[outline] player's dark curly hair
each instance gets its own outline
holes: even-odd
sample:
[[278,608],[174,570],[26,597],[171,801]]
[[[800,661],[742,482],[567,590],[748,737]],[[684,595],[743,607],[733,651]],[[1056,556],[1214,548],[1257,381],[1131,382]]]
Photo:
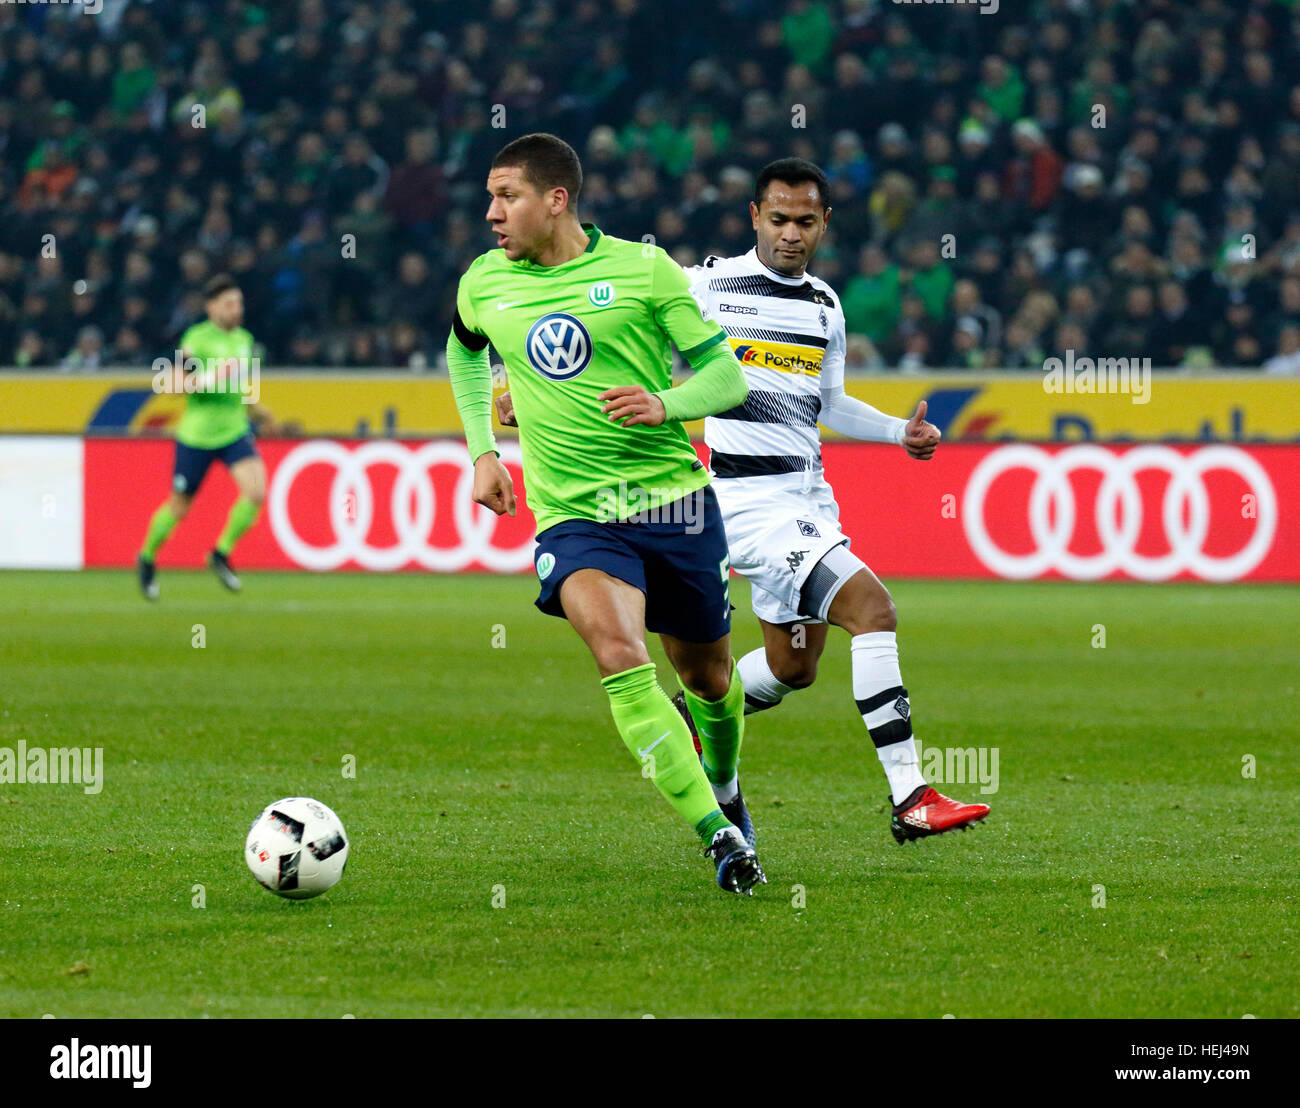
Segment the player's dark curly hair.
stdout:
[[525,179],[541,192],[561,186],[568,192],[570,211],[574,209],[583,184],[583,175],[580,160],[574,149],[558,136],[548,133],[531,133],[511,141],[498,152],[493,161],[491,169],[496,169],[504,166],[521,168]]
[[791,157],[779,159],[770,163],[763,168],[756,181],[754,196],[754,205],[761,206],[767,187],[774,179],[789,184],[797,184],[810,181],[816,184],[823,209],[829,207],[829,183],[825,174],[815,163],[801,158]]

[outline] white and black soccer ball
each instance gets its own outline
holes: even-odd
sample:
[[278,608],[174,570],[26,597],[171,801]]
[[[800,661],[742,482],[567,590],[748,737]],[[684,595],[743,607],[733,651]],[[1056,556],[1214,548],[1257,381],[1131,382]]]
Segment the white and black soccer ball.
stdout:
[[329,807],[311,798],[295,797],[280,800],[266,807],[253,823],[246,840],[245,859],[255,878],[267,889],[287,898],[304,899],[320,895],[336,884],[343,874],[349,851],[349,843],[341,821]]

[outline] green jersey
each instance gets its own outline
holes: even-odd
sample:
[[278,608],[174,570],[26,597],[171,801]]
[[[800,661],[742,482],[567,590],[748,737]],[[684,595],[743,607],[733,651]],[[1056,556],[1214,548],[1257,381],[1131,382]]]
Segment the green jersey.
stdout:
[[636,515],[672,502],[709,483],[682,423],[671,419],[658,426],[622,426],[605,416],[598,394],[613,387],[638,385],[653,393],[672,387],[672,342],[688,360],[726,339],[718,325],[704,320],[682,269],[659,247],[604,235],[594,225],[582,224],[591,239],[585,252],[554,267],[509,260],[500,248],[481,255],[468,269],[459,283],[457,310],[465,328],[490,340],[506,366],[519,431],[527,498],[539,531],[572,518],[605,522]]
[[193,357],[202,363],[203,368],[194,372],[201,380],[186,386],[198,389],[187,393],[186,409],[176,429],[176,439],[186,445],[198,448],[213,449],[229,445],[250,430],[245,396],[240,387],[242,377],[240,371],[218,364],[223,359],[240,359],[239,365],[248,366],[253,355],[253,336],[242,327],[224,331],[209,320],[190,326],[181,338],[180,347],[187,357]]

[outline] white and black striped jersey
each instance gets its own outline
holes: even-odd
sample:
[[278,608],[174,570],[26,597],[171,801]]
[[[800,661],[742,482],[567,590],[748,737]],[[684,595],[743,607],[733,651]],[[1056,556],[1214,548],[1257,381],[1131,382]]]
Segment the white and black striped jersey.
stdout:
[[711,472],[720,479],[799,474],[803,482],[821,481],[821,444],[818,419],[828,423],[826,405],[847,402],[855,414],[855,422],[846,431],[856,437],[898,441],[903,423],[844,395],[845,323],[839,299],[825,282],[809,274],[794,279],[768,269],[753,250],[733,258],[708,257],[702,265],[687,269],[694,295],[705,317],[720,324],[745,371],[751,391],[743,404],[705,419],[705,438],[711,452]]

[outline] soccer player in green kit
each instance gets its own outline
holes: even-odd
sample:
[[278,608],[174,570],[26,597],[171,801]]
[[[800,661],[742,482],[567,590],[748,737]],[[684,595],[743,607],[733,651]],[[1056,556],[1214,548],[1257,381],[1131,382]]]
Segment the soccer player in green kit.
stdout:
[[[476,259],[460,280],[454,326],[447,345],[448,369],[474,467],[473,499],[500,515],[517,510],[511,479],[494,449],[489,341],[509,369],[529,502],[538,522],[536,566],[541,611],[567,619],[592,652],[620,736],[664,797],[701,837],[722,889],[743,894],[765,879],[754,850],[714,793],[735,779],[743,730],[744,697],[730,649],[729,559],[717,502],[681,422],[728,409],[748,395],[744,375],[719,326],[703,319],[682,270],[658,247],[614,238],[575,217],[583,173],[575,151],[554,135],[533,133],[508,144],[495,157],[486,186],[492,198],[486,214],[499,246]],[[689,730],[658,682],[645,645],[645,631],[657,632],[685,690],[704,753],[697,759]],[[670,341],[697,372],[687,384],[672,388]]]
[[155,561],[158,550],[180,520],[184,518],[212,462],[220,459],[226,466],[240,491],[213,550],[208,554],[208,563],[226,588],[237,592],[242,586],[228,559],[237,540],[255,523],[266,494],[266,469],[253,438],[248,416],[250,406],[265,433],[276,434],[277,427],[269,412],[255,404],[249,404],[244,390],[253,354],[253,336],[241,326],[244,308],[242,292],[229,275],[213,276],[204,289],[207,319],[190,327],[180,339],[181,364],[172,366],[169,388],[187,393],[187,405],[176,431],[176,452],[171,496],[153,514],[137,563],[140,588],[146,599],[153,600],[159,595]]

